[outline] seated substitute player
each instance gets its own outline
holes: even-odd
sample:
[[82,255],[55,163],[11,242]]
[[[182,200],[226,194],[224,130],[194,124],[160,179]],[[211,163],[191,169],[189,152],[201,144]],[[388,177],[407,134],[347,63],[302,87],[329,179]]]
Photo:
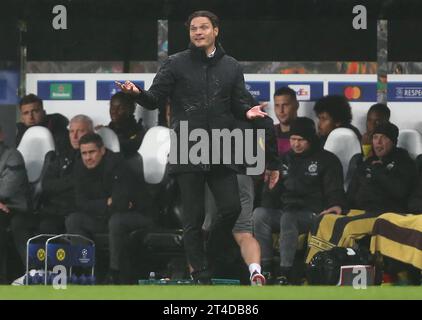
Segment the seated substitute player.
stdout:
[[322,216],[316,225],[309,240],[309,251],[306,262],[311,262],[312,257],[319,251],[328,249],[335,246],[348,247],[353,247],[357,240],[372,233],[374,222],[379,215],[386,212],[402,213],[407,211],[407,200],[414,186],[417,173],[416,165],[409,155],[407,151],[396,146],[399,130],[393,123],[383,123],[375,128],[372,138],[373,156],[364,161],[356,170],[352,178],[347,194],[348,204],[350,208],[359,210],[351,210],[346,216],[329,214]]
[[390,116],[390,110],[386,104],[378,103],[371,106],[367,113],[366,127],[366,131],[363,135],[361,141],[364,158],[365,159],[373,155],[372,152],[372,138],[373,132],[376,127],[377,126],[382,123],[389,122]]
[[351,124],[352,118],[352,114],[350,104],[344,96],[336,95],[329,95],[321,98],[317,101],[314,107],[314,110],[318,118],[318,134],[321,140],[322,145],[324,145],[329,135],[334,129],[339,128],[347,128],[352,130],[356,135],[359,142],[361,141],[362,137],[358,129]]
[[341,163],[335,155],[321,147],[316,133],[314,123],[310,118],[298,117],[292,124],[290,130],[290,138],[291,150],[282,157],[282,162],[279,182],[277,186],[282,205],[280,209],[273,209],[260,207],[255,209],[253,216],[255,236],[260,245],[262,254],[262,265],[265,272],[272,273],[273,253],[273,243],[272,234],[276,231],[280,231],[280,265],[275,283],[282,285],[292,283],[292,268],[298,245],[298,237],[300,233],[308,232],[311,228],[317,214],[334,213],[341,213],[345,203],[345,197],[343,187],[343,176]]
[[[121,152],[125,158],[129,158],[137,154],[145,134],[145,130],[142,125],[142,118],[137,122],[134,117],[134,113],[136,105],[133,97],[129,94],[122,92],[118,92],[112,96],[110,100],[110,109],[109,109],[111,121],[107,126],[114,131],[118,137],[120,145]],[[102,126],[96,126],[97,129]]]

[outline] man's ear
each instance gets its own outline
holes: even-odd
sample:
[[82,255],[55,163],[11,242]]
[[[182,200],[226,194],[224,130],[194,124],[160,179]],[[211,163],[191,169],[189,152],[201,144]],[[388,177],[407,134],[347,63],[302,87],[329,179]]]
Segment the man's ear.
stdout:
[[106,149],[103,145],[101,148],[101,155],[104,155],[106,153]]
[[219,33],[219,28],[218,27],[214,27],[214,31],[213,29],[215,37],[217,37]]

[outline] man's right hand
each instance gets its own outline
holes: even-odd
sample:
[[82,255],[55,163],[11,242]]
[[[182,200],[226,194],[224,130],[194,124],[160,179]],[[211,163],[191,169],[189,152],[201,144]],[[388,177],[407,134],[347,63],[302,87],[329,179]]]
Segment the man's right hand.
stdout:
[[140,93],[140,89],[133,83],[132,82],[127,80],[124,84],[121,83],[117,81],[115,81],[116,85],[123,91],[121,92],[127,93],[133,95],[137,95]]

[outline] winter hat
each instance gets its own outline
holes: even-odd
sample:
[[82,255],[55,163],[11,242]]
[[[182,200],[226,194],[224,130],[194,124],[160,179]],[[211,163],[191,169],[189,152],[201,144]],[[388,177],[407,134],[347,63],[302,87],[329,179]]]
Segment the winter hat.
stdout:
[[315,128],[315,126],[314,122],[310,118],[304,117],[297,117],[292,123],[290,126],[289,137],[293,135],[301,136],[303,138],[308,141],[312,143],[318,139]]
[[389,122],[385,122],[387,123],[382,123],[377,126],[374,131],[373,134],[382,134],[386,136],[392,141],[395,146],[397,143],[399,132],[399,130],[397,126]]

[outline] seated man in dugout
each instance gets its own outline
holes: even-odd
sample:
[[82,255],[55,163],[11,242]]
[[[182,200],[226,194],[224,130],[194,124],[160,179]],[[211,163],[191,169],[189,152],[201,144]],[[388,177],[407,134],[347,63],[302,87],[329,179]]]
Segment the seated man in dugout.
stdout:
[[0,126],[0,284],[5,284],[7,281],[7,272],[6,268],[8,243],[7,230],[11,228],[14,240],[20,256],[23,262],[26,263],[26,246],[27,234],[17,226],[23,223],[28,223],[31,213],[30,202],[31,204],[27,174],[23,158],[19,151],[14,148],[7,147],[4,143],[4,135]]
[[[142,125],[142,118],[137,122],[134,115],[136,104],[132,96],[126,93],[118,92],[111,97],[110,102],[110,109],[109,109],[111,121],[107,126],[116,133],[120,144],[120,151],[125,158],[129,158],[137,154],[146,131]],[[99,125],[96,129],[103,127]]]
[[[282,205],[280,209],[276,209],[259,207],[254,210],[253,217],[255,236],[261,248],[261,259],[263,272],[269,275],[269,283],[284,285],[292,283],[293,264],[298,245],[298,238],[299,234],[308,232],[311,228],[317,215],[329,213],[341,214],[346,201],[344,196],[342,166],[338,158],[332,153],[323,149],[316,134],[314,123],[310,118],[298,117],[292,124],[290,128],[290,140],[291,150],[282,157],[279,182],[277,186]],[[273,270],[273,232],[280,232],[280,264],[277,270]]]
[[109,236],[110,255],[109,270],[106,281],[110,283],[118,284],[124,281],[121,272],[121,267],[127,257],[124,252],[129,240],[129,236],[132,231],[149,227],[153,224],[151,217],[147,216],[146,211],[141,209],[146,200],[139,197],[137,183],[124,162],[121,155],[105,149],[102,139],[98,134],[88,133],[81,138],[79,142],[82,161],[77,163],[75,169],[75,186],[77,211],[66,218],[65,224],[67,233],[82,235],[92,239],[96,233],[108,232]]
[[352,130],[356,135],[359,142],[361,141],[362,137],[358,129],[351,124],[352,118],[352,114],[350,105],[348,101],[344,96],[336,95],[329,95],[323,97],[316,102],[314,108],[315,113],[318,118],[318,134],[321,140],[322,145],[324,145],[330,133],[337,128],[347,128]]
[[43,101],[37,96],[33,94],[30,94],[23,97],[20,101],[19,106],[21,122],[16,123],[17,131],[16,146],[18,146],[26,130],[34,126],[42,126],[50,130],[54,140],[56,153],[61,153],[66,151],[69,147],[68,140],[68,133],[67,126],[69,122],[67,118],[59,113],[51,114],[46,114],[43,105]]
[[372,137],[374,130],[378,125],[382,123],[389,122],[390,116],[390,110],[386,104],[378,103],[371,106],[367,113],[366,128],[366,132],[363,134],[361,142],[363,153],[364,159],[366,159],[372,155]]
[[314,227],[308,244],[309,249],[306,261],[308,264],[317,252],[337,246],[346,247],[354,247],[357,240],[371,234],[377,217],[383,213],[390,212],[402,213],[407,211],[407,204],[408,198],[414,186],[417,175],[416,165],[409,155],[407,151],[396,146],[399,132],[398,128],[393,123],[383,123],[375,128],[372,139],[373,156],[365,160],[356,170],[352,178],[347,194],[349,208],[353,209],[346,216],[329,214],[322,216]]
[[40,210],[38,225],[39,225],[39,233],[49,233],[56,234],[63,233],[65,229],[65,217],[76,210],[75,199],[75,183],[74,168],[77,161],[80,161],[79,142],[80,138],[86,134],[93,132],[93,122],[88,116],[82,115],[76,115],[71,119],[69,127],[69,148],[64,152],[60,154],[56,154],[47,167],[42,182],[42,202]]

